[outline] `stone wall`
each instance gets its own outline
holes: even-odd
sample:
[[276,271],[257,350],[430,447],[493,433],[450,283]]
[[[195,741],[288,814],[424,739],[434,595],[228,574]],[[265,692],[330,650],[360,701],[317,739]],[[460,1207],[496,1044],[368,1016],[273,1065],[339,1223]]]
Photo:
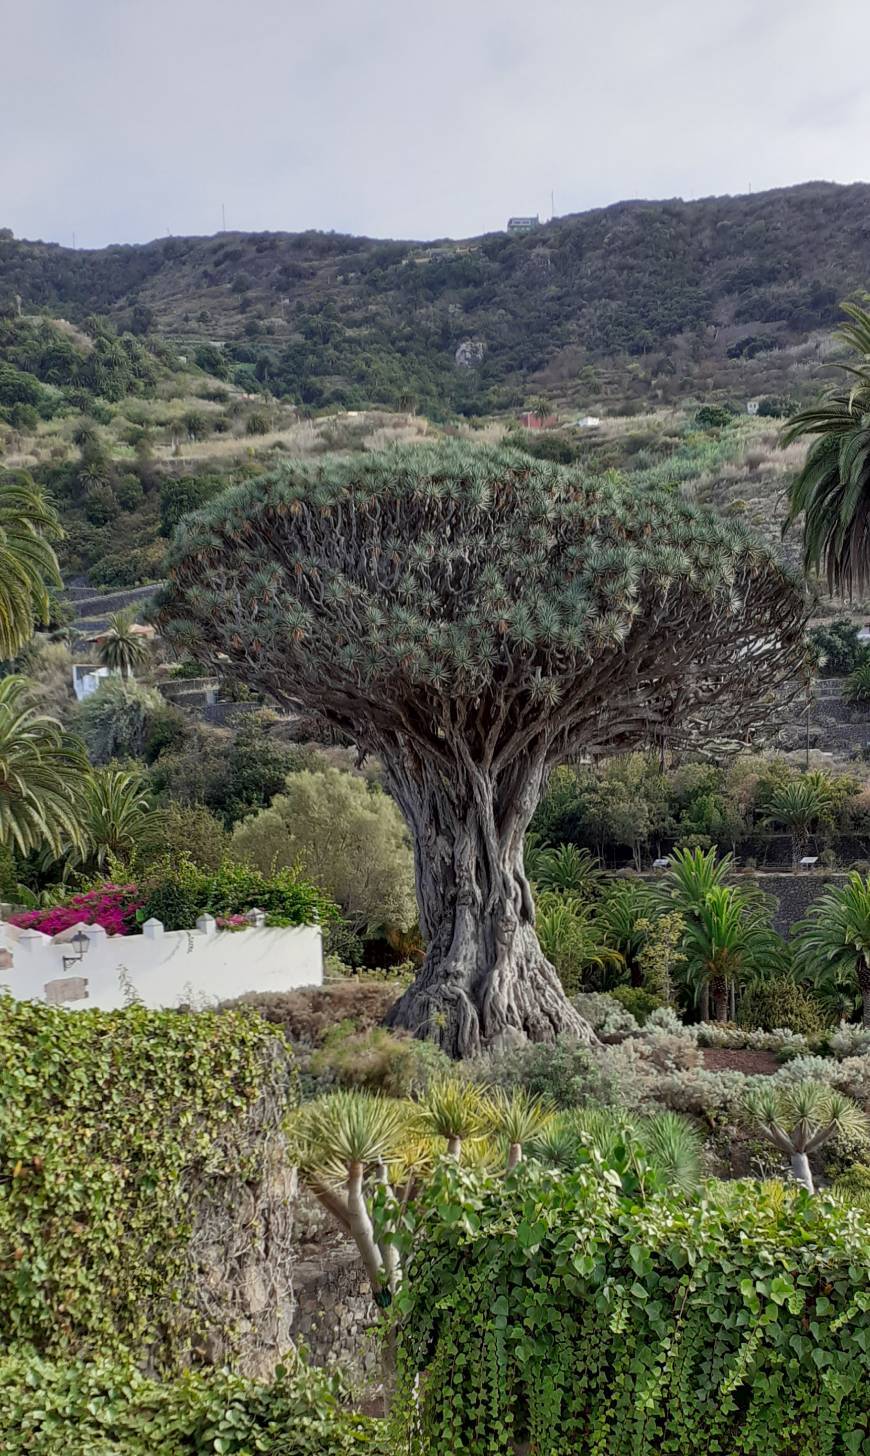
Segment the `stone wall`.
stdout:
[[755,875],[741,875],[740,883],[751,880],[763,891],[774,898],[777,904],[773,919],[776,930],[787,937],[793,924],[804,917],[811,904],[831,886],[842,884],[847,876],[842,872],[797,872],[793,873],[762,873]]
[[338,1364],[351,1380],[361,1385],[377,1384],[380,1371],[380,1355],[376,1330],[377,1314],[366,1276],[354,1243],[340,1235],[324,1210],[310,1195],[301,1192],[294,1206],[293,1312],[289,1331],[293,1342],[305,1346],[310,1361],[316,1365]]

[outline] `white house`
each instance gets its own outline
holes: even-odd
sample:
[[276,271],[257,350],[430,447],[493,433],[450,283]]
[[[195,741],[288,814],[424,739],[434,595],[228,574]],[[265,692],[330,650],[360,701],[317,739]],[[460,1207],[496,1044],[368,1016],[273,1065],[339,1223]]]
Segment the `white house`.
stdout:
[[266,928],[262,911],[250,912],[250,927],[234,931],[218,929],[212,916],[201,916],[195,929],[167,932],[159,920],[147,921],[139,935],[109,936],[102,926],[79,924],[53,937],[0,922],[0,981],[16,999],[42,1001],[75,1009],[118,1009],[134,998],[150,1008],[169,1008],[185,1004],[201,1007],[250,992],[284,991],[323,983],[322,934],[319,926]]
[[575,421],[575,428],[582,429],[595,429],[599,427],[601,423],[600,417],[589,415],[578,417]]
[[80,702],[95,692],[101,680],[110,675],[110,668],[88,664],[74,664],[72,669],[73,687],[76,699]]

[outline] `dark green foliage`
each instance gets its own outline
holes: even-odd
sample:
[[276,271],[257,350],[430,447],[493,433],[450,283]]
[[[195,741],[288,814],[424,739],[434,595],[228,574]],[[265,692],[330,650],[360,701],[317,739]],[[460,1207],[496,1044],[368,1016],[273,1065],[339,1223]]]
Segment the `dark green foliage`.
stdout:
[[844,617],[811,629],[807,634],[808,642],[821,677],[850,675],[867,657],[868,651],[866,644],[858,640],[858,626]]
[[698,410],[695,416],[695,424],[700,428],[719,428],[726,427],[733,422],[734,416],[733,411],[723,407],[712,405],[705,405]]
[[454,1456],[506,1456],[525,1440],[538,1456],[577,1451],[654,1456],[698,1450],[759,1456],[846,1456],[866,1450],[870,1432],[865,1389],[870,1370],[870,1246],[857,1214],[804,1193],[746,1183],[710,1190],[701,1201],[652,1197],[644,1204],[586,1168],[554,1179],[529,1165],[510,1178],[489,1180],[446,1166],[421,1196],[405,1280],[397,1298],[400,1385],[394,1433],[409,1456],[448,1451]]
[[171,537],[180,520],[192,511],[197,510],[229,484],[227,478],[212,474],[198,476],[165,477],[161,480],[159,491],[160,515],[160,534],[165,537]]
[[641,986],[619,985],[610,990],[609,994],[625,1008],[635,1018],[639,1025],[643,1026],[652,1012],[663,1005],[662,999]]
[[605,1091],[600,1068],[587,1047],[570,1038],[561,1038],[551,1045],[529,1043],[513,1049],[479,1058],[465,1064],[465,1070],[472,1079],[489,1088],[500,1088],[507,1092],[523,1088],[530,1096],[550,1101],[560,1110],[580,1107],[603,1098]]
[[0,1360],[0,1421],[2,1449],[12,1456],[57,1456],[58,1452],[135,1456],[212,1456],[216,1453],[266,1452],[288,1456],[387,1456],[377,1423],[350,1413],[339,1375],[309,1368],[290,1356],[271,1381],[260,1381],[221,1370],[190,1371],[161,1383],[144,1375],[128,1358],[102,1359],[93,1364],[49,1363],[22,1352]]
[[768,1031],[787,1027],[796,1033],[811,1036],[822,1031],[827,1021],[822,1010],[807,987],[789,979],[775,978],[744,990],[739,1000],[738,1023],[749,1030],[758,1028]]
[[287,774],[310,765],[313,759],[310,751],[277,738],[270,730],[275,721],[274,715],[264,712],[240,714],[231,734],[221,731],[196,728],[179,748],[165,747],[152,771],[153,787],[166,799],[173,799],[183,804],[202,803],[218,816],[227,827],[267,805],[284,787]]
[[0,998],[0,1057],[4,1078],[0,1112],[0,1295],[0,1347],[31,1346],[45,1354],[149,1348],[161,1363],[190,1335],[192,1270],[187,1266],[191,1188],[204,1176],[218,1146],[230,1161],[248,1157],[253,1180],[263,1151],[245,1147],[244,1126],[264,1089],[280,1083],[279,1095],[286,1095],[287,1068],[276,1063],[264,1022],[254,1016],[153,1012],[136,1006],[121,1012],[69,1011],[5,997]]
[[567,435],[552,431],[536,434],[528,433],[517,442],[526,453],[537,459],[546,460],[561,464],[572,464],[582,459],[584,453],[581,444]]
[[166,930],[191,929],[200,915],[226,916],[245,913],[254,908],[266,911],[268,923],[289,926],[327,924],[337,915],[335,904],[318,889],[300,878],[291,870],[282,870],[268,876],[248,867],[226,861],[213,871],[197,866],[190,859],[167,858],[153,867],[142,880],[140,887],[144,902],[138,917],[141,923],[153,917],[160,920]]
[[[197,365],[222,378],[231,370],[245,389],[267,380],[271,390],[312,406],[356,407],[370,400],[396,404],[412,393],[425,413],[481,413],[522,403],[529,377],[554,360],[575,355],[590,406],[599,390],[597,360],[617,360],[627,388],[626,351],[668,387],[677,368],[694,389],[709,387],[709,361],[727,363],[728,379],[764,370],[764,390],[787,387],[766,377],[780,356],[742,348],[739,360],[726,360],[731,334],[715,338],[712,326],[727,317],[746,324],[746,337],[787,344],[835,321],[837,299],[866,284],[867,188],[815,184],[740,198],[627,203],[549,222],[524,239],[497,232],[460,245],[391,243],[319,233],[239,237],[234,260],[216,250],[214,239],[161,239],[143,247],[79,251],[13,240],[3,244],[4,291],[21,293],[27,308],[46,306],[78,319],[90,309],[111,312],[122,327],[131,320],[130,302],[146,284],[156,323],[176,336],[185,326],[178,297],[198,278],[195,311],[201,324],[235,306],[227,349],[206,342],[195,347]],[[282,309],[292,329],[288,342],[242,338],[242,302],[257,313]],[[479,370],[456,369],[454,351],[468,337],[484,339],[488,349]],[[648,385],[640,373],[635,392],[641,396]]]

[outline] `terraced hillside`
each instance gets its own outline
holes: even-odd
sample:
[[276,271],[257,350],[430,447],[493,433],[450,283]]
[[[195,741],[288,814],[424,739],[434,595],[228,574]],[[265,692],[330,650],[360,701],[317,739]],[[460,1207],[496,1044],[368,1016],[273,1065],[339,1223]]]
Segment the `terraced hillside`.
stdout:
[[414,400],[431,415],[512,407],[536,389],[577,404],[671,403],[693,395],[804,394],[815,385],[841,298],[864,288],[870,279],[870,186],[815,183],[745,197],[632,202],[550,221],[524,237],[499,233],[457,242],[383,241],[321,233],[220,234],[209,238],[165,238],[146,245],[79,252],[40,242],[0,241],[0,288],[8,306],[62,312],[74,320],[96,312],[191,349],[226,345],[227,366],[305,404],[346,406]]

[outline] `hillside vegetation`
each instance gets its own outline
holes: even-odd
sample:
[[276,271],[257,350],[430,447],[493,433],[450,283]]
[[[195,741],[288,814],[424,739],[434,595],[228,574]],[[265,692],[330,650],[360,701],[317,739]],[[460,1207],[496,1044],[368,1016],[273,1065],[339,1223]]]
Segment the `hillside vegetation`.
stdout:
[[[85,252],[37,242],[0,239],[0,287],[6,308],[61,313],[75,322],[96,311],[120,326],[169,338],[214,372],[314,407],[414,403],[433,417],[511,408],[541,387],[572,403],[672,402],[691,394],[807,392],[817,378],[841,299],[864,288],[870,273],[870,186],[813,183],[746,197],[625,203],[549,222],[526,237],[497,233],[461,242],[390,242],[315,232],[175,238]],[[456,363],[456,350],[467,341],[481,345],[467,366]]]

